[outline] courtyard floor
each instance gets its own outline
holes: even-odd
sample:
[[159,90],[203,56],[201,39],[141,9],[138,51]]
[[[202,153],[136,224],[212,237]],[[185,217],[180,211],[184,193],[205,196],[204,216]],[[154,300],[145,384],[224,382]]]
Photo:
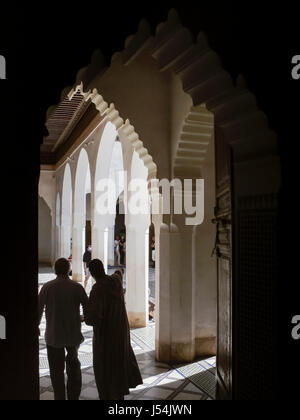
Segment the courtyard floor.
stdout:
[[[147,328],[137,329],[131,331],[131,341],[141,372],[143,378],[144,384],[132,391],[131,394],[125,397],[126,400],[212,400],[215,398],[216,376],[216,361],[214,357],[197,361],[196,363],[172,366],[155,361],[155,322],[150,322]],[[86,341],[80,346],[79,357],[82,366],[83,384],[81,396],[81,400],[98,400],[98,395],[94,377],[92,358],[92,341],[93,333],[92,328],[83,324],[82,331]],[[40,394],[41,400],[53,400],[54,396],[49,375],[49,370],[47,356],[46,344],[44,340],[45,324],[44,316],[41,326],[40,349]],[[46,282],[55,278],[50,269],[40,268],[39,282],[40,286]],[[153,270],[148,277],[153,279]],[[153,296],[153,285],[150,289]]]

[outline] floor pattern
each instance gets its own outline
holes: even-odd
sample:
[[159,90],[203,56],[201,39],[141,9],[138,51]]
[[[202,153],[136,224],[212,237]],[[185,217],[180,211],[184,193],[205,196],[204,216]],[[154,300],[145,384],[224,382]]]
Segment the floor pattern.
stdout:
[[[131,341],[141,372],[144,384],[131,391],[130,395],[125,397],[126,400],[215,400],[216,372],[215,367],[216,363],[215,358],[205,359],[192,364],[172,366],[162,363],[155,362],[155,322],[150,322],[147,328],[137,329],[131,331]],[[92,364],[92,339],[93,333],[92,328],[84,324],[82,330],[85,340],[80,348],[79,357],[82,366],[83,384],[81,396],[81,400],[96,400],[99,398],[95,382]],[[49,369],[47,355],[46,344],[44,340],[45,326],[45,318],[44,316],[41,324],[40,351],[40,396],[41,400],[53,400],[54,396],[49,375]],[[40,286],[50,279],[49,273],[41,273],[39,280]]]

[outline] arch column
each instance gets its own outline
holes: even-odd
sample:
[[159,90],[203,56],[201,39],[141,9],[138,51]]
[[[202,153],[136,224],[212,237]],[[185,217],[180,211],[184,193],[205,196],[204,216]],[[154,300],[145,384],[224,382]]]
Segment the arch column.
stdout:
[[86,196],[91,190],[91,179],[89,159],[87,152],[83,147],[79,153],[75,176],[74,190],[73,221],[73,232],[72,255],[72,271],[73,281],[82,282],[85,276],[84,271],[83,256],[85,251],[85,247],[86,211],[87,213],[86,204]]
[[56,225],[55,238],[56,238],[55,251],[55,259],[56,261],[59,257],[60,259],[61,247],[60,243],[61,239],[61,227],[60,225]]
[[64,169],[62,193],[61,208],[60,215],[61,213],[61,225],[60,232],[61,236],[60,247],[60,257],[68,259],[72,253],[71,246],[72,229],[73,213],[73,204],[72,206],[73,194],[72,181],[70,165],[67,163]]
[[96,222],[93,226],[92,235],[92,245],[93,259],[100,259],[103,263],[106,273],[108,268],[108,255],[109,233],[109,224],[108,226],[109,221],[107,216],[100,217],[96,214],[95,221]]
[[55,220],[55,252],[54,256],[56,261],[59,257],[60,259],[61,251],[61,202],[59,193],[57,193],[56,198],[56,204],[55,209],[56,207]]
[[84,280],[84,272],[83,259],[83,255],[85,251],[85,228],[84,224],[73,225],[73,230],[72,253],[72,278],[74,281],[81,282]]
[[51,265],[54,265],[55,261],[56,253],[56,244],[55,240],[56,236],[56,218],[55,211],[52,210],[51,213]]
[[148,295],[149,275],[149,224],[140,224],[136,223],[135,225],[129,225],[126,230],[126,301],[129,323],[131,328],[139,328],[146,327],[149,317]]
[[61,246],[60,257],[68,259],[70,257],[71,253],[71,218],[64,217],[64,221],[61,225],[60,231],[61,233]]

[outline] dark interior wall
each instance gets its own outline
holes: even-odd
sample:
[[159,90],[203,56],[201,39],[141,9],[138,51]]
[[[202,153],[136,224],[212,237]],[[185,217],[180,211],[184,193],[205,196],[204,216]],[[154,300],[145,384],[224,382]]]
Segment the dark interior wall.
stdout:
[[[3,160],[0,166],[1,190],[9,205],[4,212],[5,222],[2,227],[2,234],[5,241],[4,254],[5,258],[0,281],[0,315],[6,318],[7,334],[6,340],[0,340],[0,400],[30,400],[39,398],[39,378],[37,313],[38,281],[38,192],[39,170],[39,145],[44,132],[43,124],[44,112],[40,106],[34,106],[34,102],[30,95],[22,99],[20,95],[27,83],[31,86],[37,73],[31,69],[34,62],[24,35],[24,16],[4,6],[1,10],[0,38],[1,42],[0,53],[6,57],[7,65],[7,80],[0,80],[0,126],[2,143],[1,153]],[[16,104],[18,96],[22,103]]]
[[38,229],[39,235],[38,239],[39,249],[38,248],[39,256],[39,263],[47,264],[47,263],[51,264],[52,254],[52,218],[50,209],[44,199],[39,196],[38,206],[39,204],[38,213]]
[[115,221],[115,237],[118,236],[120,237],[121,235],[126,234],[125,217],[124,215],[117,215]]

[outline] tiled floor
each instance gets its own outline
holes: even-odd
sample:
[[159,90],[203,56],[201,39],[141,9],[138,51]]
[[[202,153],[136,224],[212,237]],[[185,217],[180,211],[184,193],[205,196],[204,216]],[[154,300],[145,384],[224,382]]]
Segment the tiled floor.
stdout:
[[[131,335],[131,341],[142,375],[144,383],[136,389],[131,391],[131,394],[125,397],[126,400],[212,400],[215,396],[215,358],[206,359],[189,365],[171,366],[161,363],[156,362],[154,354],[155,338],[155,324],[151,322],[147,328],[132,330]],[[82,365],[83,381],[83,386],[81,396],[81,400],[93,400],[98,399],[98,395],[95,383],[92,365],[92,329],[84,324],[83,327],[83,333],[85,340],[80,348],[79,357]],[[41,326],[40,351],[40,378],[41,400],[53,400],[53,392],[49,375],[49,371],[45,341],[44,342],[45,321],[44,317]],[[41,272],[40,277],[40,284],[50,280],[54,276],[48,273]]]

